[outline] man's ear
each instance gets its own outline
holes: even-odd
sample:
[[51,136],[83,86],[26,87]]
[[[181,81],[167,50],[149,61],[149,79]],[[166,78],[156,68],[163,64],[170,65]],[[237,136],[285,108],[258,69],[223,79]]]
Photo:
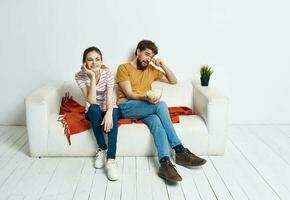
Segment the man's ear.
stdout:
[[139,49],[138,48],[136,52],[137,56],[140,54],[141,50]]

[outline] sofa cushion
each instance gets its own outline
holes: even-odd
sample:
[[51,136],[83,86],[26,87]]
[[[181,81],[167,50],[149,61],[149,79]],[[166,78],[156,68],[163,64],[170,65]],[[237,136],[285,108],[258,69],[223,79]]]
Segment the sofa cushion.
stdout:
[[152,88],[157,88],[162,89],[162,95],[161,100],[165,101],[167,103],[168,107],[179,106],[185,106],[191,108],[193,108],[193,86],[191,82],[189,81],[180,81],[176,84],[170,84],[157,81],[156,81],[152,83]]
[[[91,129],[71,136],[72,145],[70,147],[69,145],[63,131],[62,123],[56,121],[59,115],[50,115],[49,118],[50,118],[49,131],[47,147],[48,156],[90,156],[94,155],[97,147],[96,142]],[[120,156],[145,156],[156,155],[156,152],[150,132],[145,124],[131,124],[127,125],[121,125],[118,130],[117,155]],[[180,123],[174,124],[177,133],[184,145],[194,152],[200,155],[207,155],[208,136],[208,132],[203,120],[198,115],[192,115],[190,116],[180,116]]]

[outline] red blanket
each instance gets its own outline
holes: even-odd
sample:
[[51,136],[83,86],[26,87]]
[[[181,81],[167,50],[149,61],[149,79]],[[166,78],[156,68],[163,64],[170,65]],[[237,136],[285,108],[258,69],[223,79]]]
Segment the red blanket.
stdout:
[[66,93],[64,97],[62,99],[60,109],[60,115],[58,121],[60,121],[63,125],[64,129],[64,133],[66,136],[69,143],[70,146],[71,144],[70,135],[76,134],[84,131],[89,129],[91,126],[89,121],[85,119],[85,107],[81,105],[72,98],[72,96],[69,96],[69,93]]
[[[70,146],[71,144],[70,136],[79,133],[89,129],[91,126],[89,121],[85,119],[85,107],[81,105],[72,98],[73,97],[69,95],[68,91],[62,99],[60,109],[60,115],[58,121],[60,121],[63,125],[64,129],[64,133],[66,136]],[[192,109],[191,109],[187,107],[170,107],[168,108],[171,120],[174,123],[179,123],[179,115],[192,115]],[[143,123],[142,120],[134,119],[122,118],[124,119],[119,119],[118,122],[119,126],[123,124],[139,123]]]

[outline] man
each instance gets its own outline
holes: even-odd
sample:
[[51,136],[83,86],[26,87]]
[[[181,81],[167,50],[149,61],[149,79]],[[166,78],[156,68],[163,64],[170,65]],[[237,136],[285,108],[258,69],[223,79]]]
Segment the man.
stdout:
[[[147,91],[151,90],[151,85],[153,81],[157,80],[171,84],[176,84],[177,80],[174,74],[162,60],[152,58],[159,53],[157,47],[151,40],[143,40],[138,43],[135,53],[134,59],[130,63],[121,64],[118,68],[116,78],[119,88],[117,105],[118,103],[121,116],[124,118],[134,118],[141,119],[149,128],[154,140],[154,142],[158,152],[158,157],[160,164],[158,174],[160,177],[172,182],[181,181],[182,177],[178,173],[170,160],[170,147],[175,150],[175,162],[180,165],[188,167],[193,166],[199,166],[205,164],[206,160],[198,157],[192,153],[186,148],[184,148],[179,138],[178,137],[171,121],[166,103],[157,99],[150,99],[146,94]],[[154,67],[151,63],[163,69],[164,73]]]

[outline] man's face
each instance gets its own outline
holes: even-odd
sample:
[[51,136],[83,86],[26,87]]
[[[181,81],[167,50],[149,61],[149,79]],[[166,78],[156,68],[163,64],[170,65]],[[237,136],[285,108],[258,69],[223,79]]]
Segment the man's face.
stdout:
[[141,52],[138,48],[137,50],[137,68],[141,70],[145,70],[149,64],[152,59],[155,55],[151,49],[146,49],[142,51]]

